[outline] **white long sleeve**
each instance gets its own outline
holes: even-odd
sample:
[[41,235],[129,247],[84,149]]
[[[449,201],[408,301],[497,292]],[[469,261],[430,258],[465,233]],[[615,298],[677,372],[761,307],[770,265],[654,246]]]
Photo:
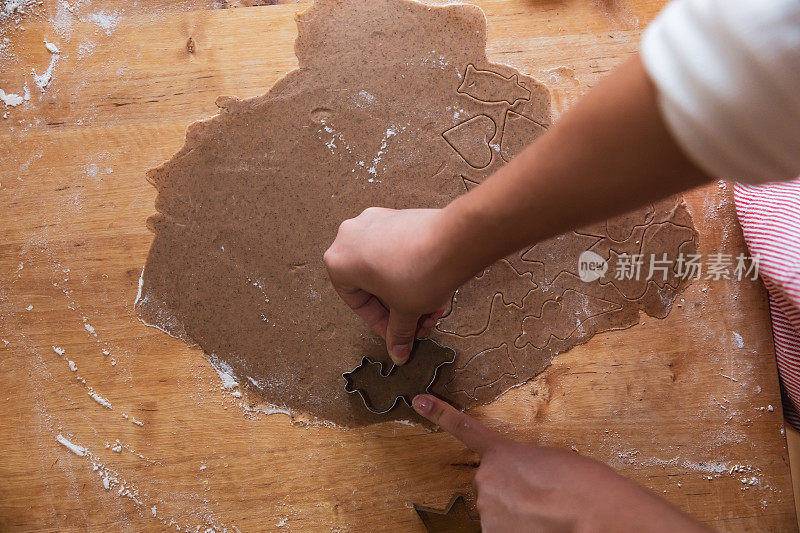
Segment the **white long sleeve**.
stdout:
[[657,88],[660,109],[668,128],[678,144],[697,165],[713,176],[749,183],[756,183],[800,177],[800,0],[675,0],[667,6],[645,32],[641,47],[641,54],[645,67]]

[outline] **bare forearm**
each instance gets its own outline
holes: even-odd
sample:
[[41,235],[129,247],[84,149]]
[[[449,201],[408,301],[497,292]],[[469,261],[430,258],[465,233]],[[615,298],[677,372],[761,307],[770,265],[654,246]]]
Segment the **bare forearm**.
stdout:
[[478,271],[515,250],[547,238],[626,211],[710,180],[680,152],[661,120],[654,89],[637,56],[601,83],[542,137],[471,192],[459,198],[442,210],[400,210],[370,209],[341,225],[336,239],[324,256],[330,278],[340,295],[386,341],[389,354],[398,365],[407,360],[413,338],[433,326],[454,290]]
[[473,191],[452,202],[443,213],[442,244],[448,251],[442,256],[452,284],[460,283],[485,266],[522,247],[572,229],[619,214],[644,204],[701,184],[711,180],[686,157],[672,139],[661,119],[657,106],[655,90],[637,56],[618,69],[590,92],[543,136]]

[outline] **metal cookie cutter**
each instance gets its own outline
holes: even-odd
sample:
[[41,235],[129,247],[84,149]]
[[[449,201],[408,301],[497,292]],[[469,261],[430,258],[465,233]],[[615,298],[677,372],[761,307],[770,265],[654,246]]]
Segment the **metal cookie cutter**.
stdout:
[[409,361],[401,366],[393,364],[386,374],[382,373],[383,363],[364,356],[360,365],[353,370],[342,374],[346,382],[345,391],[349,393],[359,393],[366,408],[372,413],[384,414],[392,410],[402,399],[410,408],[413,399],[416,395],[430,392],[430,388],[436,379],[439,368],[445,365],[453,363],[455,359],[455,352],[450,348],[440,345],[430,339],[416,340]]
[[466,502],[464,494],[460,493],[455,493],[444,509],[437,509],[413,503],[413,507],[429,533],[452,531],[457,531],[461,533],[480,533],[481,529],[480,521],[479,517],[473,516]]

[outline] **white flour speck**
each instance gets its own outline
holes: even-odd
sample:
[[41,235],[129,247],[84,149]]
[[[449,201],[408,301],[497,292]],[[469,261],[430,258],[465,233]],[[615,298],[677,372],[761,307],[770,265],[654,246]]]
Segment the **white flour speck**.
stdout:
[[93,53],[96,46],[96,42],[84,42],[78,45],[78,58],[82,58]]
[[19,95],[10,93],[6,93],[0,88],[0,100],[8,107],[13,107],[21,104],[24,102],[24,98]]
[[213,368],[218,372],[224,389],[229,390],[233,389],[239,386],[239,384],[234,375],[233,369],[228,364],[223,361],[219,360],[213,353],[209,358]]
[[87,19],[96,24],[105,31],[106,35],[110,36],[113,30],[119,23],[122,17],[119,11],[108,12],[104,11],[99,11],[99,12],[90,14]]
[[86,448],[78,445],[74,444],[60,434],[57,435],[56,440],[78,456],[85,456],[87,452]]
[[55,31],[63,38],[68,40],[71,34],[73,21],[74,16],[72,12],[74,8],[65,0],[59,0],[56,13],[52,20],[52,24]]
[[89,164],[84,166],[83,170],[85,175],[90,178],[96,178],[98,174],[99,170],[99,168],[97,164]]
[[736,344],[737,348],[741,348],[744,346],[744,342],[742,337],[739,333],[735,332],[732,332],[732,335]]
[[45,39],[43,42],[48,51],[52,54],[58,54],[61,52],[60,51],[57,46],[53,43],[49,42]]
[[43,94],[45,90],[50,84],[52,80],[54,67],[59,57],[58,53],[51,55],[50,62],[47,69],[40,75],[33,71],[34,83],[40,90]]
[[354,102],[357,107],[362,108],[373,105],[375,101],[375,96],[365,90],[360,90],[354,99]]
[[88,393],[91,398],[101,405],[109,409],[113,409],[111,403],[106,399],[95,392],[89,386],[89,391]]

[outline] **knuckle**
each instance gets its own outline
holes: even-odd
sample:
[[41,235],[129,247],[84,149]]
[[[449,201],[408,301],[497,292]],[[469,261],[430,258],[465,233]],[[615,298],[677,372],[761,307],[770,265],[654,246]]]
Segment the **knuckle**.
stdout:
[[447,408],[448,406],[442,402],[437,402],[437,405],[435,407],[435,412],[437,417],[440,421],[447,422],[448,420],[448,414],[449,412]]
[[384,208],[372,206],[365,209],[359,216],[360,217],[368,218],[373,219],[378,217],[383,214],[387,210]]
[[459,432],[463,433],[467,433],[471,432],[473,426],[472,425],[471,420],[464,412],[456,411],[454,415],[456,424],[456,428]]
[[341,255],[333,245],[323,254],[323,262],[328,272],[331,273],[340,270],[342,260]]
[[471,433],[471,427],[469,417],[462,412],[455,409],[449,406],[442,405],[440,416],[442,423],[451,434],[462,440]]
[[409,332],[406,328],[402,328],[398,329],[397,328],[393,328],[389,335],[394,343],[407,343],[414,339],[414,332]]
[[335,251],[332,245],[324,252],[323,257],[323,261],[327,268],[335,261]]
[[347,232],[348,230],[353,224],[354,219],[346,219],[339,224],[338,231],[338,235],[341,235]]
[[450,430],[447,424],[447,420],[445,412],[444,407],[437,402],[434,407],[431,413],[431,420],[446,430]]
[[404,342],[404,343],[409,342],[413,339],[416,332],[416,323],[409,323],[409,321],[399,319],[395,316],[390,316],[390,322],[389,333],[393,340]]

